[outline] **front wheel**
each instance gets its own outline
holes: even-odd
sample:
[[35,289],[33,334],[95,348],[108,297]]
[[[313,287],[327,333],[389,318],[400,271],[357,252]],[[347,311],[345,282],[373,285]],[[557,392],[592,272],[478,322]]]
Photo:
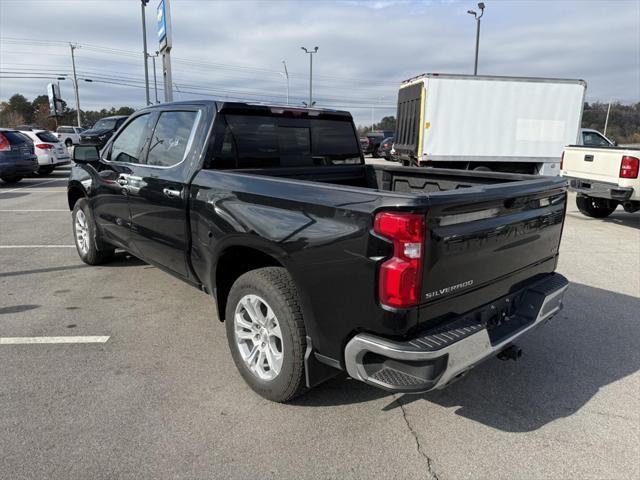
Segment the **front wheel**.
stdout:
[[76,202],[72,212],[73,230],[77,252],[83,262],[89,265],[99,265],[105,263],[113,257],[115,249],[111,248],[103,249],[98,249],[96,236],[97,232],[96,227],[90,207],[86,199],[82,198]]
[[13,184],[18,182],[22,180],[23,177],[21,176],[2,176],[0,179],[6,183]]
[[227,339],[234,362],[246,383],[257,393],[267,399],[278,402],[287,402],[305,391],[304,358],[306,347],[306,335],[298,292],[292,278],[283,267],[267,267],[248,272],[239,277],[233,285],[228,297],[225,320]]
[[618,202],[614,200],[585,196],[587,195],[577,195],[576,200],[576,205],[580,212],[587,216],[594,218],[604,218],[610,215],[618,206]]

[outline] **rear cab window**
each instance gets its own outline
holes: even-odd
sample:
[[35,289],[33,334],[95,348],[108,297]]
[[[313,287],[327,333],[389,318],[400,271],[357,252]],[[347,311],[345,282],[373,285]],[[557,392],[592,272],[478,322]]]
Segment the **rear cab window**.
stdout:
[[308,117],[296,118],[264,114],[232,114],[220,115],[213,158],[209,168],[220,169],[238,169],[325,166],[347,164],[362,164],[359,141],[350,118],[340,119],[329,119]]

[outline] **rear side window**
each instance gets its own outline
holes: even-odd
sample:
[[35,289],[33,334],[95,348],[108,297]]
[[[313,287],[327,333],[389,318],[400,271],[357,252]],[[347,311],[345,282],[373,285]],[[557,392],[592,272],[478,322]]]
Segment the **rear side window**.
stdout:
[[141,154],[145,143],[148,123],[150,118],[150,114],[144,114],[131,121],[117,137],[113,142],[109,158],[112,161],[130,163],[140,163]]
[[224,125],[218,136],[221,140],[216,142],[214,158],[212,167],[218,169],[242,169],[276,167],[290,167],[332,165],[347,163],[357,164],[361,163],[359,143],[350,121],[315,119],[296,119],[254,115],[227,115],[220,119]]
[[191,141],[198,112],[194,111],[167,111],[161,113],[151,138],[147,160],[147,165],[167,167],[175,165],[179,163],[184,159]]
[[44,142],[55,143],[59,143],[59,141],[57,137],[52,133],[48,131],[44,131],[46,132],[40,132],[36,133],[36,135],[40,140]]
[[73,129],[69,127],[59,127],[57,130],[58,133],[74,133]]

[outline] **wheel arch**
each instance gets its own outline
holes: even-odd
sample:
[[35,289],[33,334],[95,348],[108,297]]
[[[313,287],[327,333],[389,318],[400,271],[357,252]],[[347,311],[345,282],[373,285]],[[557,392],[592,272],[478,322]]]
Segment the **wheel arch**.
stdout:
[[77,201],[82,198],[88,197],[86,192],[79,182],[70,182],[68,188],[67,195],[69,210],[73,210],[74,207]]

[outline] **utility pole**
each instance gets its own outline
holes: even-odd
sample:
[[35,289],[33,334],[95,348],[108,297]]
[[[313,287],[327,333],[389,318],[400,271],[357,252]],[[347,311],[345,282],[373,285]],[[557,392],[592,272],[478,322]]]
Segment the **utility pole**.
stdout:
[[313,105],[312,94],[312,86],[313,64],[313,55],[318,52],[319,47],[315,46],[313,51],[312,49],[311,51],[304,47],[300,48],[306,53],[310,55],[310,67],[309,88],[309,101],[308,106],[310,109]]
[[283,58],[282,62],[284,66],[284,75],[286,79],[286,88],[287,86],[286,93],[286,104],[288,105],[290,104],[289,89],[289,77],[286,62]]
[[477,25],[476,34],[475,56],[474,69],[474,75],[477,75],[478,63],[479,48],[480,28],[480,21],[484,13],[485,5],[483,2],[478,3],[478,7],[481,11],[481,14],[479,15],[474,10],[468,10],[467,13],[473,15],[476,20]]
[[606,135],[608,124],[609,116],[611,107],[612,99],[610,99],[609,102],[606,116],[603,133],[606,137]]
[[156,59],[160,53],[156,50],[155,55],[147,55],[152,58],[153,66],[154,91],[155,95],[155,103],[158,104],[160,103],[158,97],[157,83],[156,70]]
[[149,0],[141,0],[141,9],[142,25],[143,37],[144,59],[145,81],[146,105],[151,105],[150,99],[149,87],[148,64],[147,42],[146,29],[146,20],[145,16],[146,6]]
[[80,103],[79,99],[78,84],[77,80],[75,63],[74,50],[80,47],[76,44],[70,43],[72,62],[74,82],[75,99],[76,105],[77,121],[77,125],[80,129],[81,125]]

